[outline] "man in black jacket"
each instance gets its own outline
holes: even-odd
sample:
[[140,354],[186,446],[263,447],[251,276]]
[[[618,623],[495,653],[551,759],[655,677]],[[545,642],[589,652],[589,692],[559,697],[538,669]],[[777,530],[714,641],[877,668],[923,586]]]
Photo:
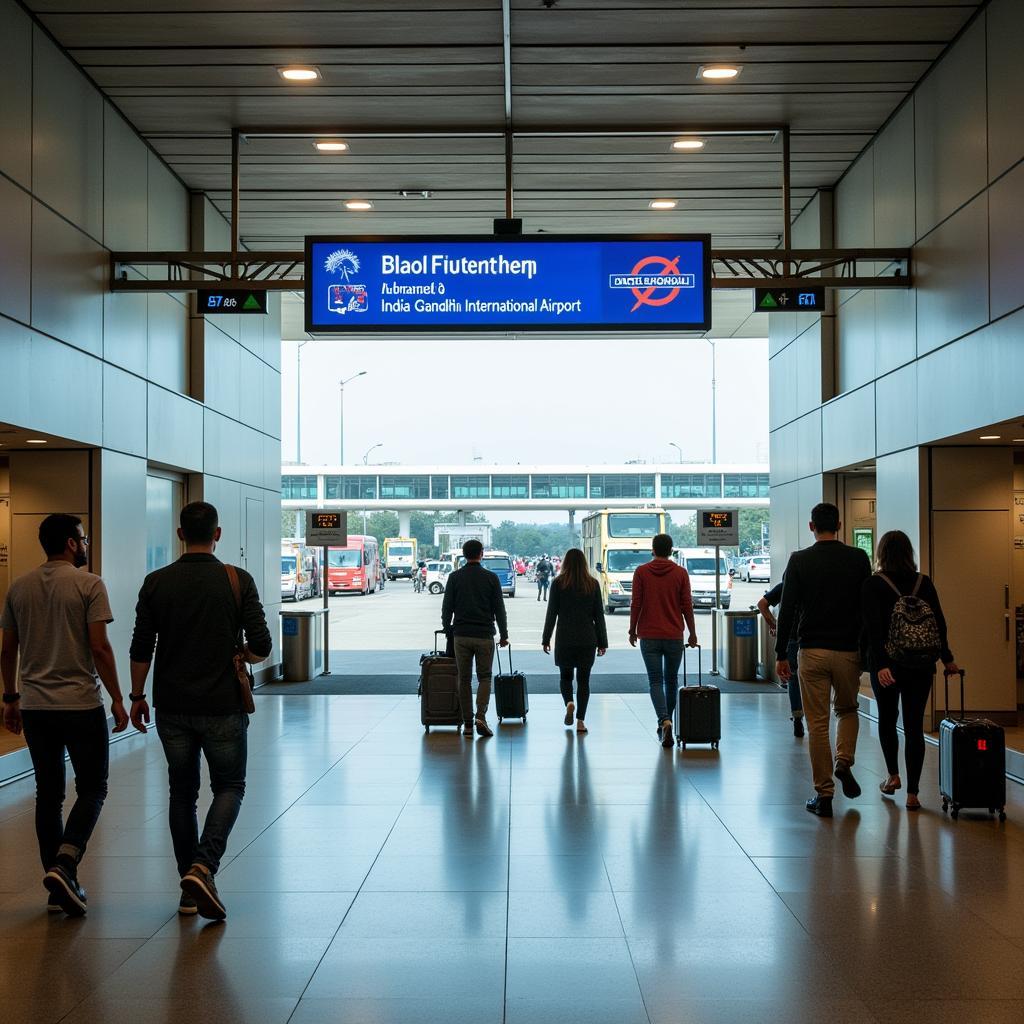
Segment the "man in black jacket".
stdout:
[[800,685],[809,736],[809,749],[816,796],[805,803],[808,811],[822,817],[831,817],[834,788],[832,751],[829,733],[829,704],[832,699],[837,722],[835,773],[846,797],[859,797],[861,790],[852,773],[859,727],[858,696],[860,679],[861,587],[872,571],[866,552],[837,540],[841,524],[838,507],[824,502],[813,508],[809,525],[817,543],[792,554],[787,567],[776,636],[777,672],[780,679],[789,680],[791,672],[786,647],[794,634],[799,642]]
[[463,736],[472,739],[474,726],[472,692],[472,671],[475,658],[478,683],[475,723],[476,732],[485,737],[494,735],[485,718],[490,696],[494,650],[494,626],[497,621],[500,647],[508,647],[508,627],[500,581],[496,575],[482,566],[483,546],[479,540],[467,540],[462,548],[466,565],[450,574],[446,583],[441,616],[443,630],[454,637],[454,652],[458,673],[460,706],[464,723]]
[[[157,729],[168,764],[170,790],[169,823],[182,889],[179,912],[220,920],[227,915],[213,880],[239,812],[245,788],[248,716],[244,709],[234,661],[240,637],[245,634],[244,659],[252,665],[267,659],[273,646],[255,583],[246,571],[225,566],[213,554],[221,535],[216,508],[206,502],[193,502],[182,508],[178,536],[185,544],[185,553],[176,562],[147,576],[140,591],[131,650],[131,721],[144,732],[150,716],[144,688],[155,650],[154,701]],[[199,837],[196,804],[200,788],[200,754],[206,756],[214,798]],[[237,574],[239,594],[236,598],[230,572]]]

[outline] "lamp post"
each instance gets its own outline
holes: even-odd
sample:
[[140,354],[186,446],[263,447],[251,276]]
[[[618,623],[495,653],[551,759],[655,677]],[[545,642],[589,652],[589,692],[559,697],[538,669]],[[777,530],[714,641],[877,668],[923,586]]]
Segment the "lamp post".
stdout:
[[308,340],[299,342],[297,348],[296,394],[296,460],[298,464],[302,464],[301,440],[301,349],[310,342]]
[[677,443],[673,442],[669,442],[669,445],[677,450],[678,454],[678,460],[681,465],[684,461],[682,448]]
[[339,380],[339,393],[340,397],[339,406],[339,465],[344,466],[344,390],[345,384],[359,377],[366,375],[367,371],[361,371],[349,377]]
[[[376,449],[383,446],[383,443],[376,443],[367,450],[363,457],[363,463],[365,467],[368,463],[368,456]],[[367,511],[364,507],[363,514],[363,530],[365,535],[367,531]]]
[[714,340],[705,337],[704,340],[711,346],[712,354],[712,376],[711,383],[712,405],[712,464],[717,464],[717,390],[716,367],[716,346]]

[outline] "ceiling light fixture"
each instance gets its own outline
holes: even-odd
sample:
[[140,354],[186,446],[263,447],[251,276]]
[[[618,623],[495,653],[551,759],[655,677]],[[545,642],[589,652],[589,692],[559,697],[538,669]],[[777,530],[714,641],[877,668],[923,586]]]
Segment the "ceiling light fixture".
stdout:
[[42,445],[49,443],[44,439],[27,439],[26,442],[27,444]]
[[979,439],[984,441],[991,440],[997,440],[1001,439],[1001,435],[981,435]]
[[1024,438],[1017,438],[1012,440],[1011,444],[1012,443],[1017,444],[1024,443]]
[[650,201],[649,208],[655,210],[670,210],[675,209],[677,205],[677,201],[672,199],[657,199]]
[[373,209],[373,203],[368,200],[363,200],[353,199],[345,202],[345,206],[348,210],[355,211],[364,211]]
[[698,68],[697,78],[710,81],[727,81],[732,80],[738,77],[742,70],[742,66],[726,65],[703,65]]
[[290,66],[278,68],[278,72],[283,79],[290,82],[304,82],[315,81],[321,77],[319,69],[313,66]]
[[342,152],[346,151],[350,148],[347,143],[342,141],[317,141],[313,143],[317,150],[321,152]]
[[671,149],[678,151],[689,151],[700,150],[705,147],[705,141],[697,138],[683,138],[673,141]]

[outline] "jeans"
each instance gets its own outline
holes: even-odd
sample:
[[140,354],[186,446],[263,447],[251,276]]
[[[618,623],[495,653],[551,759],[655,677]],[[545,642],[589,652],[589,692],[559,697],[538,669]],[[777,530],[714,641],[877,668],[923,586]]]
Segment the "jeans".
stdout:
[[494,654],[494,640],[490,638],[464,637],[455,636],[454,647],[458,678],[460,707],[464,723],[471,723],[473,718],[472,673],[475,658],[478,685],[476,704],[476,714],[485,717],[488,708],[491,688]]
[[801,690],[809,738],[809,750],[815,789],[819,795],[831,798],[834,794],[833,763],[829,727],[829,705],[831,700],[837,721],[836,764],[854,765],[859,726],[858,699],[861,670],[859,653],[822,649],[802,648],[799,653],[801,676]]
[[[241,712],[224,715],[196,715],[157,712],[156,727],[167,760],[170,792],[169,809],[169,825],[179,874],[184,876],[193,864],[204,865],[213,875],[217,872],[231,831],[238,816],[245,790],[248,715]],[[211,788],[214,797],[206,817],[201,838],[198,831],[197,802],[200,786],[200,754],[205,756],[209,767]]]
[[538,601],[540,601],[542,594],[545,601],[547,600],[547,594],[549,586],[549,579],[547,577],[537,579],[538,595]]
[[592,646],[566,648],[557,652],[560,675],[560,689],[563,699],[566,704],[573,700],[573,679],[575,670],[576,694],[576,719],[584,720],[590,697],[590,675],[596,656],[596,649]]
[[[102,706],[86,710],[26,710],[22,712],[24,733],[35,772],[36,784],[35,825],[41,862],[46,872],[52,868],[62,847],[74,848],[61,851],[80,861],[97,822],[107,794],[109,759],[109,741],[106,712]],[[65,798],[65,749],[69,755],[74,773],[77,798],[65,823],[63,817],[63,805]]]
[[871,684],[877,701],[879,738],[889,775],[899,775],[899,743],[897,725],[900,706],[902,701],[907,792],[912,795],[918,794],[926,747],[923,730],[923,717],[932,686],[933,672],[931,668],[924,670],[894,666],[892,670],[896,682],[888,687],[880,685],[876,671],[871,673]]
[[640,639],[639,644],[641,653],[649,679],[650,694],[659,725],[664,721],[672,719],[677,701],[678,675],[684,652],[684,641],[665,639]]
[[792,717],[797,718],[803,715],[800,686],[798,672],[798,662],[799,646],[798,641],[794,640],[787,644],[787,660],[790,666],[791,674],[787,687]]

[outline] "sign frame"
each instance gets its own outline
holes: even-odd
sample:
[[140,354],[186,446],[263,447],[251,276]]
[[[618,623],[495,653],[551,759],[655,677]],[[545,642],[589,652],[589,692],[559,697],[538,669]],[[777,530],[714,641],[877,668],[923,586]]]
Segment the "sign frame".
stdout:
[[[343,511],[311,510],[307,509],[305,517],[305,545],[312,547],[344,547],[348,545],[347,512]],[[316,525],[316,517],[330,517],[336,520],[337,525],[332,527],[321,527]]]
[[[304,239],[304,330],[309,334],[357,337],[362,334],[402,335],[440,333],[476,334],[539,333],[641,333],[699,332],[711,330],[711,292],[712,270],[711,235],[707,233],[551,234],[496,235],[492,234],[394,235],[339,235],[307,235]],[[534,323],[490,325],[474,324],[440,326],[431,324],[345,326],[314,324],[312,318],[312,252],[314,244],[334,244],[341,245],[378,244],[493,243],[502,245],[603,242],[650,242],[659,244],[674,242],[700,242],[703,247],[702,271],[703,283],[702,291],[704,319],[701,323],[677,322],[622,324],[583,324],[543,325]]]
[[[697,543],[699,547],[722,547],[739,546],[739,511],[734,509],[698,509],[697,514]],[[725,515],[729,521],[728,525],[715,525],[708,522],[707,517],[716,517]]]

